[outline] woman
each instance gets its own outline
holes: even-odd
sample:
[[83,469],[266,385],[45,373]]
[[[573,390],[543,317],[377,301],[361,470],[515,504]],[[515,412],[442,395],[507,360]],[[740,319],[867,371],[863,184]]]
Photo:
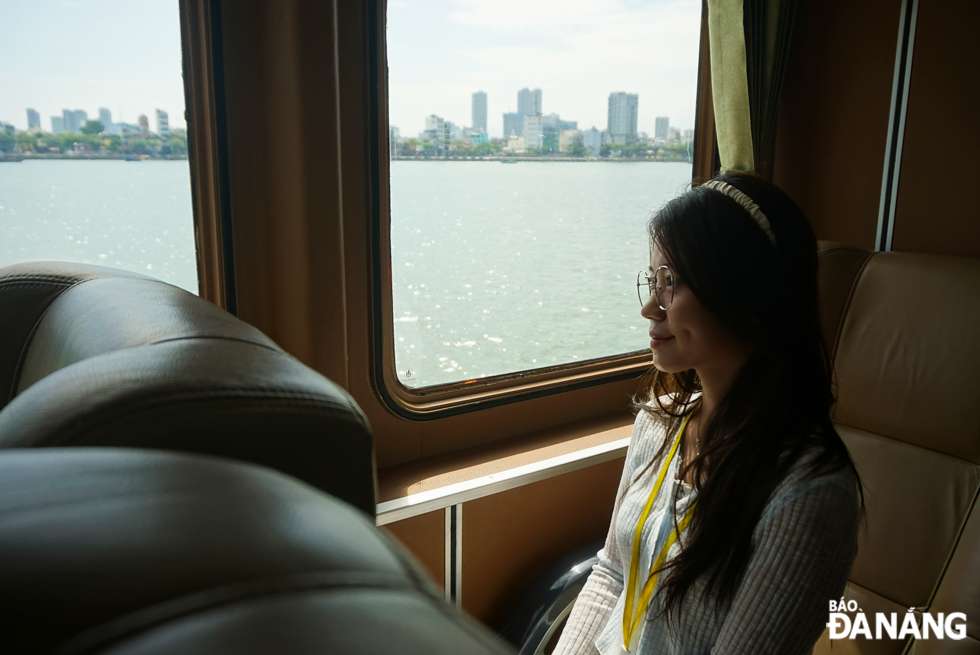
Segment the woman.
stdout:
[[643,316],[649,320],[654,371],[650,397],[638,406],[638,414],[605,546],[575,605],[555,653],[562,655],[609,655],[809,653],[827,623],[829,600],[840,598],[857,551],[857,526],[864,507],[863,490],[847,450],[831,422],[832,395],[830,365],[818,319],[816,240],[799,207],[775,186],[748,175],[723,175],[669,202],[650,220],[651,269],[638,277]]

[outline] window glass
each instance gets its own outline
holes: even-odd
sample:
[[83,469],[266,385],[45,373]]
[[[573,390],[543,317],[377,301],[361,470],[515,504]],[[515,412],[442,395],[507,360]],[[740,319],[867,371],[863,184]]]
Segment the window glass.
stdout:
[[545,0],[388,0],[387,35],[390,166],[390,218],[395,364],[402,385],[420,387],[574,362],[645,349],[648,342],[636,292],[636,272],[649,266],[646,224],[651,212],[686,188],[691,180],[701,9],[701,0],[602,0],[594,3]]
[[185,123],[178,2],[174,0],[145,0],[137,4],[110,0],[75,2],[41,0],[5,4],[0,42],[0,160],[0,266],[27,259],[60,259],[116,267],[148,274],[197,293],[198,287]]

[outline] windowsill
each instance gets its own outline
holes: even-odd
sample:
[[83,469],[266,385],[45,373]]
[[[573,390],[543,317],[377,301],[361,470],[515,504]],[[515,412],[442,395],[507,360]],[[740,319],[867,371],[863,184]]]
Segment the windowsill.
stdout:
[[498,442],[378,470],[379,490],[378,525],[388,523],[532,482],[623,456],[631,434],[634,417],[633,412],[622,411],[616,413],[535,432]]

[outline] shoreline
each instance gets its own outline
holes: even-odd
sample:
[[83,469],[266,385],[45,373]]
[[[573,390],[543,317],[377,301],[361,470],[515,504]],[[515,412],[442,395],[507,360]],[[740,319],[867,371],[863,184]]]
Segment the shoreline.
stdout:
[[152,161],[175,160],[186,160],[189,158],[185,155],[172,155],[151,157],[149,156],[144,157],[137,155],[106,154],[90,153],[74,155],[58,154],[51,153],[47,154],[24,154],[0,156],[0,162],[15,162],[37,160],[90,160],[131,161]]
[[680,163],[691,164],[692,162],[685,158],[613,158],[591,157],[518,157],[496,156],[481,157],[449,156],[438,157],[432,156],[391,156],[389,161],[496,161],[509,163],[528,162],[573,163],[591,163],[600,162],[623,163]]
[[[508,163],[531,162],[566,163],[677,163],[692,164],[690,160],[678,158],[665,159],[651,158],[612,158],[590,157],[507,157],[503,156],[475,157],[451,156],[443,157],[421,156],[397,156],[389,158],[389,161],[411,161],[430,162],[434,161],[473,162],[501,162]],[[0,162],[15,162],[37,160],[82,160],[91,161],[95,160],[118,161],[187,161],[187,155],[149,156],[121,155],[117,154],[106,155],[93,153],[73,155],[52,154],[12,155],[0,156]]]

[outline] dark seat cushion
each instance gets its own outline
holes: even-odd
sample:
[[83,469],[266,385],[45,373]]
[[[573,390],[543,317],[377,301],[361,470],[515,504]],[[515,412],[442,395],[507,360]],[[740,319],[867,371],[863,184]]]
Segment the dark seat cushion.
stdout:
[[60,648],[62,652],[158,653],[162,652],[255,653],[507,653],[490,634],[449,607],[409,559],[377,530],[367,516],[303,483],[266,468],[221,459],[144,450],[99,448],[47,449],[0,452],[0,626],[5,652],[38,653]]

